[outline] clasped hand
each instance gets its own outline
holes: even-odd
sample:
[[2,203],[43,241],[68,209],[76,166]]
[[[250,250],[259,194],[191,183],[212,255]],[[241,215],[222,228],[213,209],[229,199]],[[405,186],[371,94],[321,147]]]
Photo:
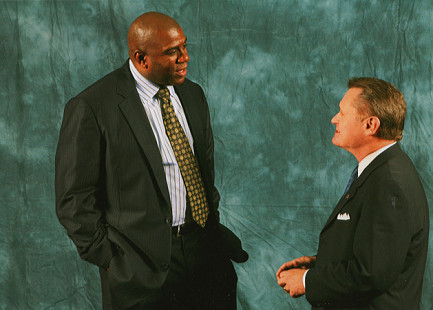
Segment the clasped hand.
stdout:
[[315,256],[307,257],[309,256],[303,256],[288,262],[282,265],[277,271],[276,276],[278,283],[292,298],[296,298],[301,296],[305,294],[305,288],[303,282],[303,277],[306,271],[314,266],[316,260]]

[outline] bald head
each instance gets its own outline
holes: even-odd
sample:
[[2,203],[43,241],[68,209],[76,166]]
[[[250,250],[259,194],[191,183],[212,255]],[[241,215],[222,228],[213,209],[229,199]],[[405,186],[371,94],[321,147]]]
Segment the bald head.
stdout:
[[158,40],[158,34],[162,32],[166,32],[172,29],[180,29],[179,24],[171,17],[161,13],[157,12],[147,12],[136,18],[129,28],[128,37],[129,57],[131,58],[131,53],[133,54],[135,50],[140,50],[145,52],[147,46]]
[[175,20],[168,16],[161,13],[153,12],[148,12],[138,17],[131,25],[128,34],[129,57],[135,67],[142,76],[154,83],[161,85],[178,85],[184,82],[187,71],[187,63],[189,59],[186,47],[186,38],[180,26]]

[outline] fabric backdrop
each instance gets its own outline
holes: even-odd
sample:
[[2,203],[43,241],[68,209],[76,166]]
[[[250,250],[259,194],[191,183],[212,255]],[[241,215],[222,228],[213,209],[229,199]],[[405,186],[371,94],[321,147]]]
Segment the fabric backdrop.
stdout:
[[[406,124],[402,146],[412,159],[422,179],[429,201],[433,204],[433,178],[432,142],[433,116],[432,101],[433,5],[431,0],[398,1],[378,0],[319,0],[147,0],[87,0],[34,1],[0,1],[0,82],[0,309],[101,309],[101,295],[97,268],[79,259],[76,250],[55,216],[54,191],[54,156],[63,109],[67,100],[104,75],[123,64],[127,58],[126,35],[131,22],[145,11],[160,11],[173,17],[180,23],[187,37],[190,60],[188,77],[203,86],[209,102],[216,143],[216,184],[222,196],[221,205],[222,221],[239,235],[251,257],[247,263],[235,265],[239,277],[238,296],[239,309],[309,309],[306,298],[292,299],[276,284],[275,272],[282,263],[299,256],[316,254],[319,231],[340,197],[356,161],[348,152],[331,145],[334,127],[330,122],[346,89],[347,78],[354,76],[375,76],[394,83],[405,94],[408,104]],[[431,254],[427,261],[421,310],[433,309],[433,259]]]

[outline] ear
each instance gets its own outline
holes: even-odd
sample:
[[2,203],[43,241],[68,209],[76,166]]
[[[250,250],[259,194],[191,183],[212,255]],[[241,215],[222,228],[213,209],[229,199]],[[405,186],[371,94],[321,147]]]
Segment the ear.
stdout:
[[140,66],[147,70],[148,67],[148,60],[146,55],[140,50],[136,50],[133,55],[135,60],[138,64]]
[[372,116],[366,119],[365,127],[367,135],[373,136],[374,135],[377,133],[380,127],[380,122],[379,118],[375,116]]

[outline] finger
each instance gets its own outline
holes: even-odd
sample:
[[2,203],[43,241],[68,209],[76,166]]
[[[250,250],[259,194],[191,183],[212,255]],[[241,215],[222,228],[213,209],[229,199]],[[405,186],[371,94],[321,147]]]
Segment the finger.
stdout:
[[293,266],[292,262],[288,262],[284,264],[278,269],[276,276],[277,275],[278,278],[281,272],[292,268]]
[[281,268],[277,271],[276,276],[278,278],[279,278],[282,271],[286,270]]
[[285,271],[287,269],[283,268],[281,268],[277,271],[276,276],[278,278],[279,278],[281,274],[281,272]]
[[286,269],[286,264],[288,263],[283,263],[285,264],[281,265],[277,271],[277,274],[281,272],[282,270]]
[[299,294],[299,293],[295,291],[291,291],[293,292],[290,292],[290,296],[293,298],[298,298],[302,296],[304,294]]
[[278,274],[277,275],[277,279],[283,279],[285,278],[285,274],[286,274],[288,270],[284,269],[285,270],[280,270],[282,271]]

